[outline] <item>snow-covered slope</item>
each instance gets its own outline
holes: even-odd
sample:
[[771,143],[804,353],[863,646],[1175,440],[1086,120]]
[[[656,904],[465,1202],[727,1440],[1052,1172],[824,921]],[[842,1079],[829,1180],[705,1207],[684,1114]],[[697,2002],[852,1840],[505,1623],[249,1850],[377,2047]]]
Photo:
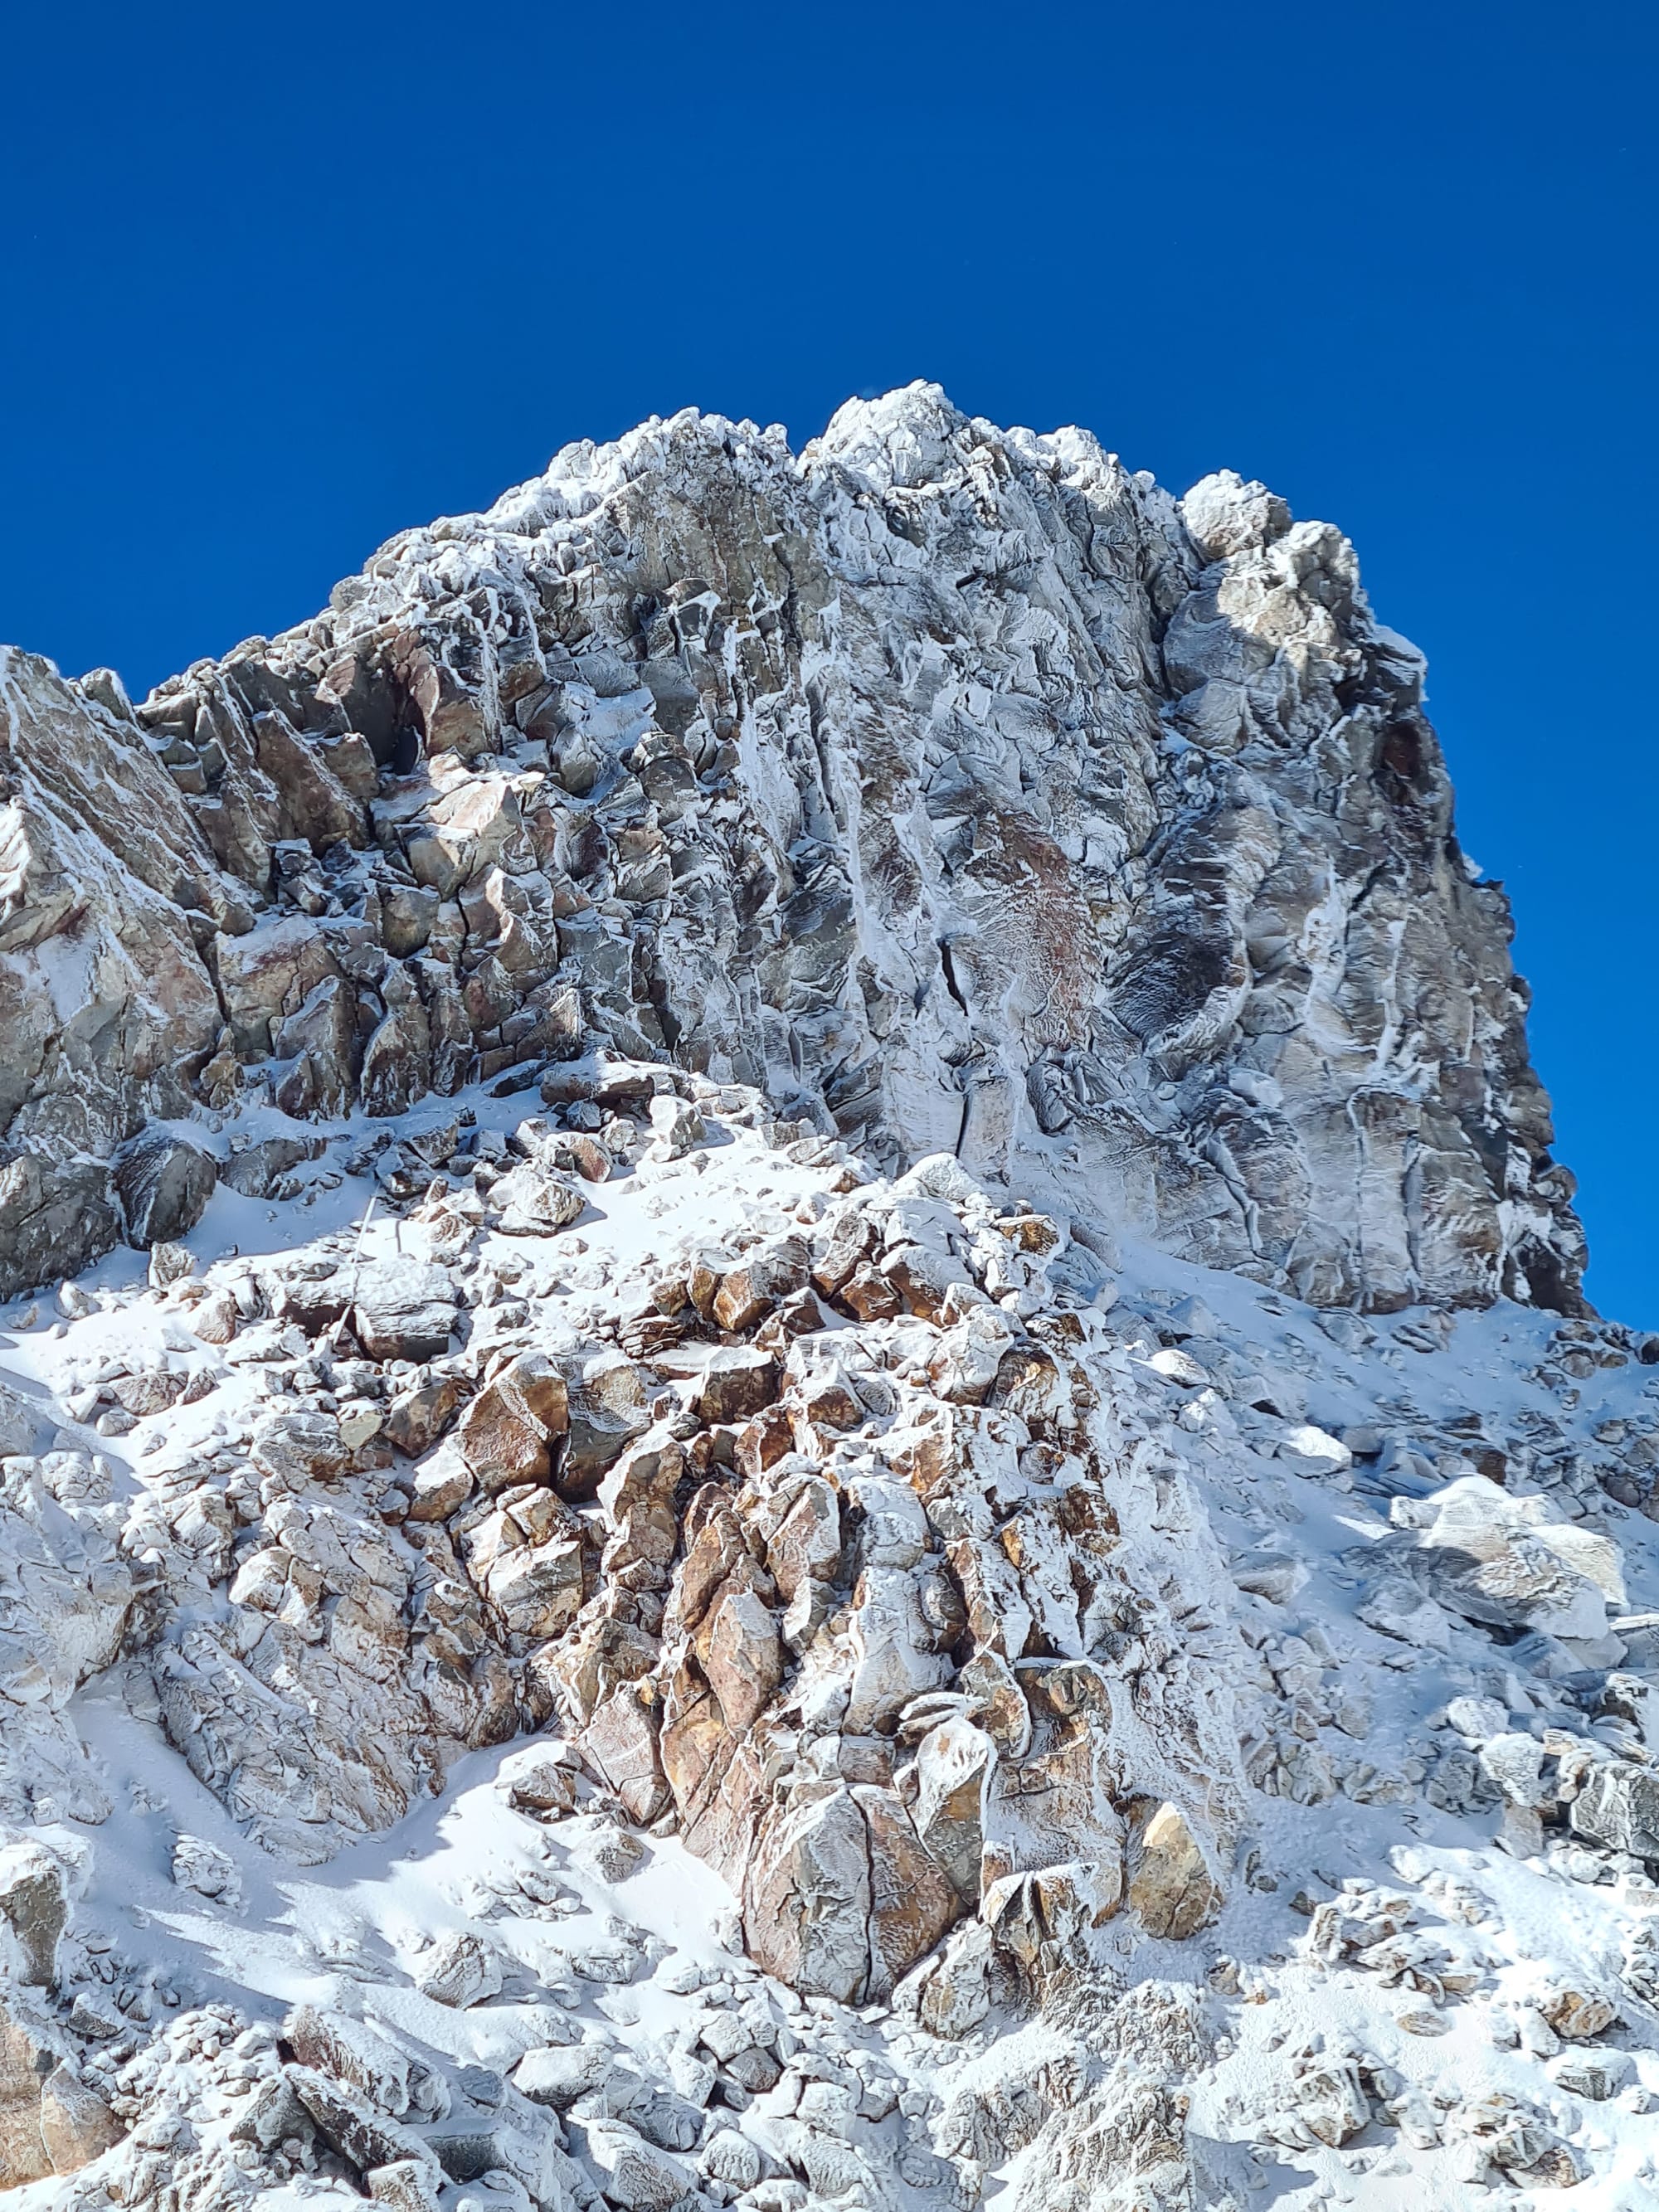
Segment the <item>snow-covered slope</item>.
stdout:
[[845,411],[799,461],[775,434],[689,416],[569,454],[491,512],[395,540],[314,625],[197,667],[134,713],[114,679],[4,661],[9,804],[0,970],[6,1289],[0,1320],[0,2179],[24,2205],[206,2209],[372,2197],[409,2212],[987,2206],[1073,2212],[1255,2205],[1659,2203],[1659,1698],[1658,1348],[1582,1308],[1579,1240],[1526,1051],[1501,896],[1462,863],[1412,652],[1370,618],[1344,541],[1229,477],[1173,502],[1079,435],[994,432],[920,387]]

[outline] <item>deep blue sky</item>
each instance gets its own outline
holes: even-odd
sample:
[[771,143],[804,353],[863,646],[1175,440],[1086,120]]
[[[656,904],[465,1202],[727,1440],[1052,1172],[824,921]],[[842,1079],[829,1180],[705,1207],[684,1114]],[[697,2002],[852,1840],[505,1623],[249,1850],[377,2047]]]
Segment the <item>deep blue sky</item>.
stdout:
[[1378,612],[1425,647],[1467,845],[1514,895],[1519,961],[1538,993],[1533,1037],[1593,1240],[1592,1292],[1607,1312],[1659,1327],[1659,1194],[1649,1099],[1659,1054],[1654,921],[1653,634],[1656,21],[1651,7],[1425,0],[1395,5],[1081,4],[547,5],[90,5],[63,1],[8,17],[0,168],[0,634],[79,669],[113,662],[137,691],[193,658],[304,617],[395,528],[486,503],[566,442],[691,404],[814,433],[844,397],[928,376],[970,410],[1041,428],[1075,421],[1176,489],[1226,464],[1353,536]]

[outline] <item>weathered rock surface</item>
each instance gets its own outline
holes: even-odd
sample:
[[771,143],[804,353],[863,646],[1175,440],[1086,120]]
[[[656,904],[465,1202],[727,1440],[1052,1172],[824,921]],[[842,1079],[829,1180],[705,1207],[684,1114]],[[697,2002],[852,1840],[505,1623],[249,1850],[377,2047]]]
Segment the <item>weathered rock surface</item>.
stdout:
[[1237,2205],[1305,2159],[1322,2198],[1604,2185],[1608,2206],[1641,2199],[1655,2048],[1659,1442],[1646,1344],[1575,1309],[1580,1248],[1525,1048],[1502,898],[1462,864],[1412,652],[1370,619],[1345,542],[1229,477],[1172,501],[1076,434],[996,433],[922,388],[849,409],[798,459],[771,433],[688,416],[569,454],[492,511],[394,540],[313,624],[197,666],[135,710],[106,671],[68,685],[16,654],[0,663],[9,780],[0,797],[0,1295],[127,1239],[150,1252],[7,1310],[0,1401],[0,2176],[46,2182],[54,2212],[227,2212],[258,2199],[486,2212],[867,2211],[1186,2212]]
[[[486,514],[402,533],[310,623],[172,679],[133,713],[14,652],[0,684],[9,795],[0,945],[0,1137],[9,1157],[0,1282],[20,1285],[109,1244],[118,1228],[100,1162],[144,1117],[264,1087],[291,1115],[394,1114],[468,1077],[580,1052],[584,1035],[768,1090],[781,1109],[890,1163],[951,1147],[973,1170],[1329,1305],[1484,1304],[1501,1292],[1573,1310],[1583,1249],[1526,1047],[1504,898],[1464,863],[1414,650],[1371,617],[1348,542],[1224,472],[1176,501],[1078,432],[997,431],[921,386],[847,407],[798,459],[775,432],[685,413],[602,448],[578,445]],[[526,1234],[570,1218],[580,1195],[529,1164],[506,1179],[503,1225]],[[652,1155],[670,1162],[697,1142],[695,1111],[662,1097]]]
[[104,2100],[82,2081],[63,2039],[48,2021],[8,2000],[0,1990],[0,2191],[79,2171],[119,2141],[125,2131]]

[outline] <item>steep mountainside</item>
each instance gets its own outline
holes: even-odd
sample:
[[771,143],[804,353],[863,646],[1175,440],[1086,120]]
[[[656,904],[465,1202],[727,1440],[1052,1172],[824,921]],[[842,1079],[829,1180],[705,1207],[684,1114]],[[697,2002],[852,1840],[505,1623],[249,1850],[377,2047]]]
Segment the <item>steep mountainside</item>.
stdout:
[[149,1115],[240,1096],[252,1064],[290,1114],[383,1113],[592,1034],[767,1094],[888,1164],[949,1149],[969,1168],[1325,1305],[1485,1304],[1499,1294],[1574,1311],[1583,1251],[1526,1044],[1504,900],[1464,862],[1415,651],[1371,619],[1347,541],[1231,475],[1206,478],[1179,504],[1079,434],[1000,433],[920,387],[844,410],[798,461],[777,433],[687,414],[601,449],[577,446],[491,511],[394,539],[314,622],[168,682],[132,716],[107,675],[73,686],[16,654],[4,669],[9,793],[0,1111],[15,1193],[0,1265],[21,1288],[67,1236],[90,1258],[115,1237],[120,1208],[92,1167]]
[[134,708],[115,676],[0,661],[0,2198],[34,2212],[278,2212],[371,2199],[401,2212],[1241,2211],[1249,2205],[1658,2207],[1659,1345],[1591,1315],[1498,891],[1463,860],[1414,651],[1371,618],[1346,540],[1226,474],[1175,501],[1077,433],[999,432],[921,385],[842,413],[798,459],[778,433],[690,414],[566,453],[490,512],[398,537],[309,624],[197,665]]

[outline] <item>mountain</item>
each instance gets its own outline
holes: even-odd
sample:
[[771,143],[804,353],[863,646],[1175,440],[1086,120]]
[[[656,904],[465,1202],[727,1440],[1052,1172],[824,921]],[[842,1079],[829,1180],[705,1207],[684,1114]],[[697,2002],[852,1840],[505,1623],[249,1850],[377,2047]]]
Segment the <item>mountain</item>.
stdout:
[[1061,2212],[1336,2203],[1656,2203],[1648,2113],[1659,2088],[1658,1343],[1596,1317],[1581,1295],[1584,1247],[1528,1048],[1505,901],[1462,854],[1418,653],[1372,617],[1347,540],[1226,472],[1174,499],[1079,432],[999,431],[922,385],[843,409],[799,458],[779,431],[689,413],[566,453],[489,511],[397,537],[302,627],[196,665],[135,707],[114,673],[0,662],[0,2175],[40,2204],[194,2212],[371,2197],[409,2212],[985,2205]]

